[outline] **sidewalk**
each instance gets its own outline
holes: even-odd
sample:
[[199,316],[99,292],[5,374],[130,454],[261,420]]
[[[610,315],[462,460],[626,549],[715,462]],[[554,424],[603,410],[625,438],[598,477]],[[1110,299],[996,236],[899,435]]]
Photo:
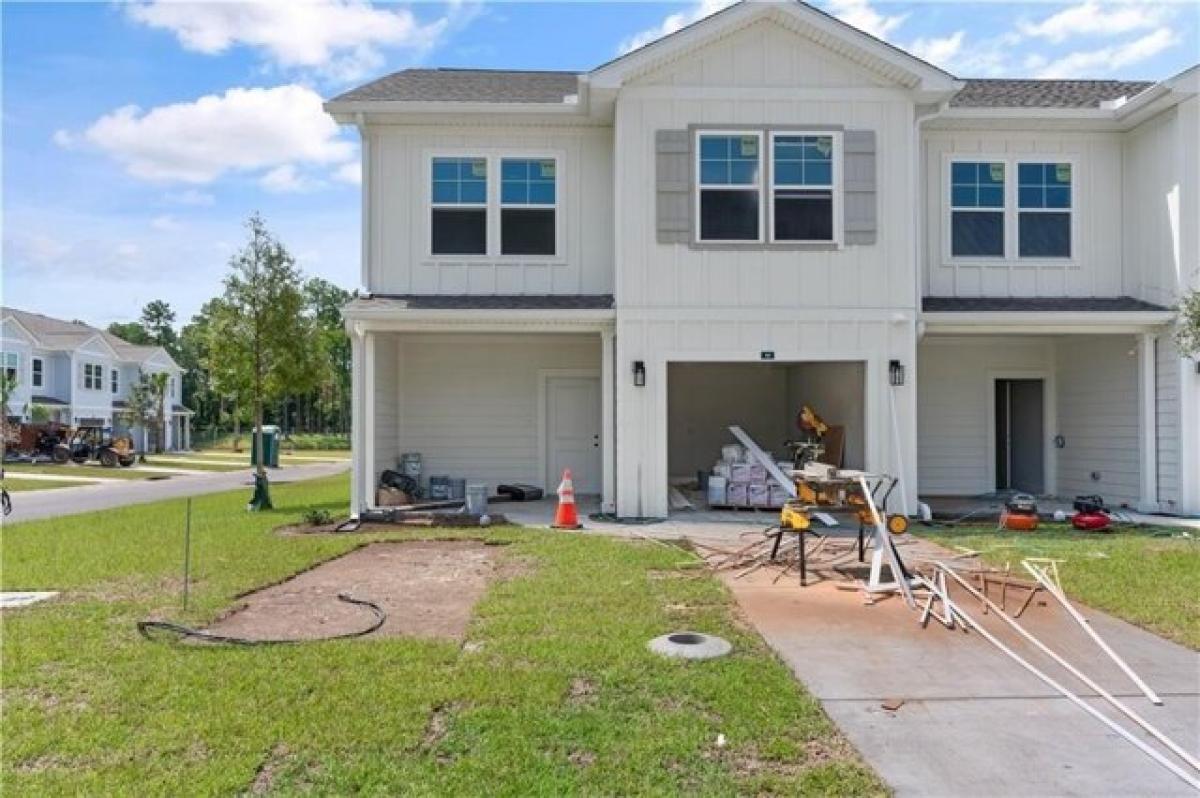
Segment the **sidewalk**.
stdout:
[[[197,472],[167,480],[124,480],[45,491],[29,491],[12,494],[13,512],[3,520],[5,525],[34,519],[58,517],[187,496],[194,496],[252,486],[252,477],[248,471],[229,472]],[[283,484],[334,475],[348,470],[349,462],[293,466],[271,473],[271,484]]]

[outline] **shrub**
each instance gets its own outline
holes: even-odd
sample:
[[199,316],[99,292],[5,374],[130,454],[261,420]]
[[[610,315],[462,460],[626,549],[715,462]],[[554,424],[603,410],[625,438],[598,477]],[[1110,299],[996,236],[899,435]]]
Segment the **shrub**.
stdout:
[[333,519],[332,515],[328,510],[321,508],[308,508],[303,515],[303,520],[308,524],[312,526],[322,526],[331,523]]

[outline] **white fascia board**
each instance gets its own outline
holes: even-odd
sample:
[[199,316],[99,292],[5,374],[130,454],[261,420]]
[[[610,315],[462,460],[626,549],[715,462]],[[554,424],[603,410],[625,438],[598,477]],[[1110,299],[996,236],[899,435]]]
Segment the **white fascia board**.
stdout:
[[1005,312],[974,311],[970,312],[923,312],[920,317],[928,334],[970,334],[991,333],[1047,334],[1070,333],[1119,334],[1141,332],[1170,324],[1176,315],[1171,311],[1104,312],[1096,311],[1055,312],[1045,311]]
[[356,328],[364,332],[409,331],[469,331],[478,332],[490,329],[509,331],[519,330],[577,332],[598,331],[612,328],[615,322],[615,310],[486,310],[470,309],[448,310],[393,310],[374,311],[359,310],[344,312],[347,330],[352,333]]
[[359,125],[363,122],[361,115],[407,115],[412,114],[521,115],[538,114],[550,116],[577,116],[586,114],[586,103],[577,102],[556,104],[548,103],[467,102],[459,101],[415,101],[373,100],[369,101],[329,101],[322,106],[338,123]]
[[98,342],[109,354],[108,355],[112,360],[121,361],[122,359],[119,354],[115,349],[101,334],[97,333],[84,341],[75,347],[75,351],[82,352],[88,347],[90,347],[94,342]]
[[759,19],[773,16],[843,43],[846,47],[863,53],[867,60],[886,65],[910,77],[916,88],[924,92],[952,94],[966,85],[950,74],[902,50],[858,30],[830,15],[795,0],[759,0],[736,4],[605,64],[587,74],[586,80],[594,88],[618,88],[631,76],[671,60],[723,33],[749,24]]
[[0,320],[0,326],[7,322],[12,324],[26,337],[26,343],[35,348],[43,348],[38,338],[31,333],[15,316],[9,315],[5,315]]

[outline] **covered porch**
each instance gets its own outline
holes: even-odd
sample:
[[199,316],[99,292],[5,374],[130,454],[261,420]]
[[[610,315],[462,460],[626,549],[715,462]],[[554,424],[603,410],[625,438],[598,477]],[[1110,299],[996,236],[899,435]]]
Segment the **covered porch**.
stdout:
[[1145,512],[1178,512],[1180,508],[1177,360],[1169,343],[1170,311],[1134,304],[1123,310],[1096,311],[976,310],[926,312],[918,353],[918,461],[920,494],[932,503],[944,504],[948,498],[985,498],[1020,492],[1067,501],[1077,495],[1100,495],[1110,506]]
[[446,478],[458,484],[485,484],[492,495],[500,484],[530,484],[552,494],[564,468],[572,469],[577,495],[610,507],[613,490],[613,314],[610,297],[548,296],[499,297],[491,296],[375,297],[357,300],[344,311],[352,344],[353,372],[352,435],[352,516],[377,506],[380,477],[385,470],[400,471],[403,455],[420,455],[420,488],[428,494],[431,477]]

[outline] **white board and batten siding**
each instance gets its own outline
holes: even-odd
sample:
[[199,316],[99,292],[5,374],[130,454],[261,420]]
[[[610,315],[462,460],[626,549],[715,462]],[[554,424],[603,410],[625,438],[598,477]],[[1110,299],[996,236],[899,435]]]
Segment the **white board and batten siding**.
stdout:
[[1155,375],[1156,411],[1155,417],[1157,448],[1158,501],[1161,510],[1168,512],[1178,511],[1181,500],[1181,457],[1183,432],[1180,421],[1180,363],[1178,351],[1170,335],[1162,335],[1156,341],[1156,371]]
[[[631,82],[617,98],[614,164],[617,190],[616,263],[618,398],[617,512],[630,515],[665,515],[668,472],[666,363],[686,361],[758,362],[760,351],[774,351],[780,362],[818,360],[867,361],[866,465],[894,473],[885,370],[890,357],[914,364],[917,291],[910,191],[913,165],[913,105],[908,95],[840,56],[773,23],[759,22]],[[656,227],[656,134],[663,130],[687,130],[691,126],[711,126],[729,130],[833,126],[874,133],[877,230],[873,244],[836,248],[698,247],[683,243],[659,243]],[[915,499],[915,406],[912,381],[897,393],[906,481]],[[624,372],[638,359],[647,363],[647,387],[636,388]]]
[[375,478],[385,469],[395,469],[402,452],[420,452],[425,480],[431,475],[446,475],[487,483],[490,490],[507,481],[546,486],[544,443],[543,425],[544,402],[539,397],[546,375],[600,371],[600,343],[598,336],[571,334],[499,334],[495,335],[376,333],[375,439]]
[[[612,127],[595,126],[561,127],[490,127],[446,124],[422,126],[378,125],[366,128],[367,178],[366,261],[363,278],[367,289],[376,294],[611,294],[613,277],[612,252]],[[431,256],[429,203],[431,158],[442,155],[464,157],[502,156],[558,158],[558,250],[556,256]],[[489,172],[489,191],[498,196],[500,175]]]
[[1126,504],[1136,509],[1140,495],[1140,426],[1136,340],[1131,336],[1074,336],[1060,339],[1056,351],[1058,382],[1058,431],[1065,439],[1065,446],[1058,454],[1058,493],[1064,496],[1099,494],[1112,506]]
[[[923,283],[925,295],[943,297],[1084,297],[1121,296],[1124,292],[1122,245],[1122,150],[1120,134],[1099,132],[930,130],[922,134],[924,201]],[[952,258],[949,243],[949,172],[952,159],[967,160],[1001,160],[1011,165],[1005,170],[1009,189],[1017,178],[1016,165],[1021,160],[1071,163],[1073,167],[1072,192],[1073,204],[1072,255],[1070,259],[1016,258],[1012,251],[1007,258]],[[1015,218],[1014,198],[1009,205],[1009,218]],[[1015,190],[1008,190],[1009,197],[1016,198]]]
[[[1044,399],[1051,402],[1053,396],[1054,344],[1051,339],[1031,336],[930,337],[922,341],[918,349],[919,376],[918,439],[920,490],[923,495],[973,495],[995,491],[994,454],[994,380],[1006,378],[1046,379]],[[1045,431],[1051,437],[1055,434],[1052,426]],[[1046,476],[1053,476],[1047,463]]]

